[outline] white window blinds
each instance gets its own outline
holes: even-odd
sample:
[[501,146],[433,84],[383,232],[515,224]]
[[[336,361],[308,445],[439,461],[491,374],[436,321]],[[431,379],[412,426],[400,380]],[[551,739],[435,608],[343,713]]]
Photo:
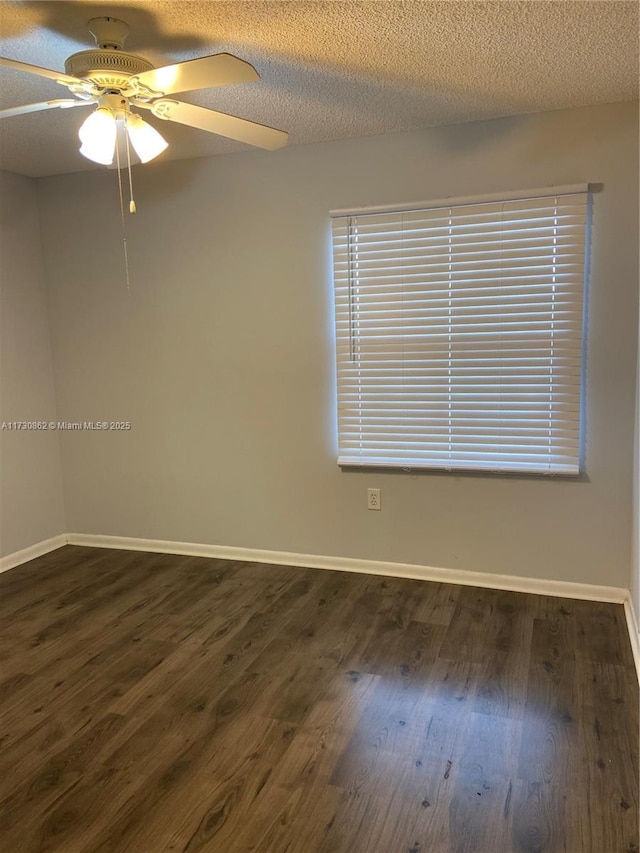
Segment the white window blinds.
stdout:
[[573,474],[579,473],[587,186],[580,191],[560,192],[502,201],[490,200],[412,209],[332,215],[336,322],[339,464]]

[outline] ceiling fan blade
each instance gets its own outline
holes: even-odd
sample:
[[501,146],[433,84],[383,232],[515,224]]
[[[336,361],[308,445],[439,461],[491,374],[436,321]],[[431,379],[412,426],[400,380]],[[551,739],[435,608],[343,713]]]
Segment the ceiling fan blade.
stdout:
[[160,100],[149,106],[154,115],[160,118],[176,122],[269,150],[275,150],[287,144],[288,138],[288,133],[264,125],[216,111],[186,103],[169,100]]
[[0,64],[13,69],[22,71],[50,79],[65,86],[81,86],[86,87],[89,82],[80,78],[73,77],[66,74],[37,66],[32,65],[16,60],[0,57]]
[[157,93],[164,95],[186,92],[191,90],[259,80],[259,74],[250,64],[230,54],[224,53],[195,59],[143,72],[135,77],[135,81]]
[[56,108],[71,108],[79,106],[92,106],[96,103],[92,100],[81,101],[74,99],[56,99],[52,100],[0,110],[0,119],[35,112]]

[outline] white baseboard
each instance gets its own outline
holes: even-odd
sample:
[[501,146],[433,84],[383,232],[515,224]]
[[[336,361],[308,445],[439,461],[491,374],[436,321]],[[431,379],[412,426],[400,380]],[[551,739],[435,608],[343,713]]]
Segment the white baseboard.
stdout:
[[628,590],[622,588],[552,580],[494,574],[400,563],[304,554],[256,549],[123,537],[70,533],[67,538],[69,544],[127,550],[133,550],[295,566],[406,578],[579,599],[618,603],[623,604],[629,596]]
[[38,557],[57,549],[67,544],[68,538],[66,534],[60,534],[18,551],[1,558],[0,559],[0,573],[6,571]]
[[631,646],[639,681],[640,683],[640,629],[630,593],[628,594],[624,602],[625,615],[630,638]]

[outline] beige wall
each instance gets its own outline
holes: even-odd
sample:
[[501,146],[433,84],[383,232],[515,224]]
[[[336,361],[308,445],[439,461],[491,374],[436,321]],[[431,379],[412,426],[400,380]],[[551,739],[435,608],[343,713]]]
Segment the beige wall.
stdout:
[[[44,285],[35,181],[0,171],[0,422],[56,420],[53,375]],[[64,516],[58,435],[54,432],[11,431],[0,429],[0,557],[12,553],[66,531]]]
[[[637,325],[637,105],[621,104],[535,115],[447,128],[142,167],[133,170],[139,214],[127,217],[131,291],[124,281],[116,176],[112,170],[44,179],[39,185],[59,408],[66,420],[131,420],[129,433],[74,433],[61,436],[69,530],[405,562],[628,587],[631,552],[632,454]],[[342,472],[336,466],[329,209],[533,188],[581,181],[603,184],[594,201],[589,317],[586,474],[578,480],[473,475]],[[366,511],[366,487],[381,487],[383,512]]]

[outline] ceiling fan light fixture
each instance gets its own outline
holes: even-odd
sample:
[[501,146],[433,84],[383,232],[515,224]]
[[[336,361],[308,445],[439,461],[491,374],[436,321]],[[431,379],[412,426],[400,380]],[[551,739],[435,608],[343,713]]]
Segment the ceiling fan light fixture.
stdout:
[[145,58],[122,52],[123,44],[129,30],[126,23],[111,17],[98,17],[89,21],[89,30],[96,37],[97,48],[77,52],[66,59],[65,73],[0,56],[0,66],[35,75],[66,87],[76,97],[54,99],[0,110],[0,120],[43,110],[98,104],[79,130],[81,156],[102,165],[113,166],[115,158],[119,170],[122,159],[118,139],[123,140],[126,166],[130,167],[132,146],[143,164],[152,160],[169,146],[154,127],[129,111],[131,107],[150,110],[155,117],[268,150],[275,150],[287,144],[288,133],[259,123],[195,105],[166,98],[174,94],[259,80],[260,76],[251,64],[231,54],[223,53],[200,57],[157,68]]
[[103,165],[112,165],[115,151],[117,127],[115,117],[111,111],[104,107],[98,107],[85,121],[79,129],[79,137],[82,143],[80,153],[86,158]]
[[126,121],[126,126],[130,141],[135,151],[142,163],[146,163],[155,158],[167,148],[168,144],[159,132],[138,115],[133,113],[128,113]]

